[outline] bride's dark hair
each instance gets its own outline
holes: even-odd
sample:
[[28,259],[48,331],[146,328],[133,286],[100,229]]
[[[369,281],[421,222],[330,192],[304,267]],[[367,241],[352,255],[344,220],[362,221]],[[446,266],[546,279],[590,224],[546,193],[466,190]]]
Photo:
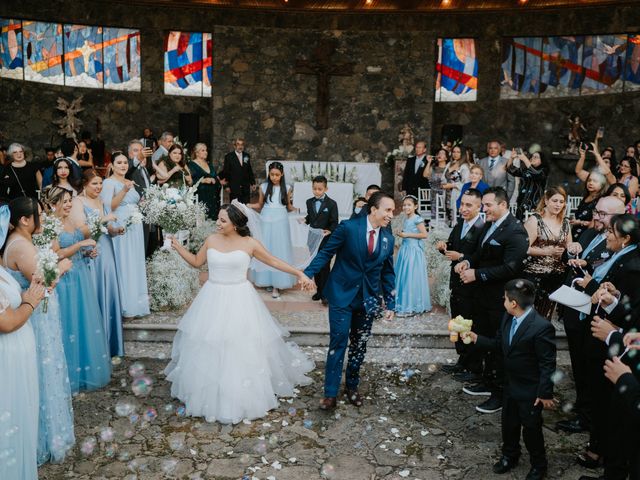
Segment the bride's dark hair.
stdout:
[[226,210],[230,220],[236,229],[237,233],[241,236],[251,236],[250,230],[247,224],[248,220],[247,216],[238,208],[231,204],[225,204],[220,207],[221,210]]

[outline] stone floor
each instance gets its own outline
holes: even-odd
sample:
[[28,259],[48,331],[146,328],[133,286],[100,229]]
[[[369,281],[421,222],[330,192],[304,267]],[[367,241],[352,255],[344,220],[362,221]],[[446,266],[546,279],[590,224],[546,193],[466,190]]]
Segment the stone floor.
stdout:
[[[161,372],[167,360],[144,359],[136,362],[127,359],[114,366],[113,379],[108,389],[77,395],[74,400],[78,445],[64,464],[43,466],[40,470],[40,480],[68,479],[246,479],[313,480],[322,478],[340,480],[403,479],[461,479],[524,478],[528,469],[528,456],[524,454],[520,466],[513,472],[499,477],[491,473],[491,465],[496,459],[500,436],[500,416],[476,414],[473,408],[479,399],[461,393],[461,385],[442,372],[437,364],[411,365],[367,363],[364,369],[362,392],[367,395],[367,402],[360,410],[342,402],[334,413],[325,413],[317,409],[323,377],[321,365],[312,373],[314,384],[301,388],[295,398],[281,399],[280,407],[264,419],[227,426],[184,416],[184,406],[169,397],[169,386]],[[586,442],[586,435],[570,436],[554,432],[551,428],[562,412],[545,413],[545,435],[550,463],[549,478],[575,479],[588,472],[577,467],[573,460],[574,453]],[[572,385],[563,366],[557,376],[557,396],[565,406],[572,397]],[[139,378],[133,383],[130,371]],[[141,381],[142,368],[146,377]]]

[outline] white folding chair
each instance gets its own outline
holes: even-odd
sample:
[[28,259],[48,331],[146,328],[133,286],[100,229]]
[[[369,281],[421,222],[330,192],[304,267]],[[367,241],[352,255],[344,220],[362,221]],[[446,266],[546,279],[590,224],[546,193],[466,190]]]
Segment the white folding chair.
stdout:
[[424,218],[430,218],[431,214],[432,205],[431,203],[432,193],[431,189],[421,188],[418,191],[418,214]]
[[444,192],[436,193],[436,208],[435,223],[439,225],[446,223],[446,196]]
[[512,215],[515,216],[516,216],[517,210],[517,204],[510,204],[509,208]]
[[566,217],[570,217],[573,212],[575,211],[582,200],[582,196],[568,196],[566,212]]

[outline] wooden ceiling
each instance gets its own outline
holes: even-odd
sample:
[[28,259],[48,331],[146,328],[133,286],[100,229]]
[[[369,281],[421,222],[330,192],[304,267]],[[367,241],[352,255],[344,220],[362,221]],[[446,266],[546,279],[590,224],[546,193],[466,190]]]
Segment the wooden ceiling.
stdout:
[[520,10],[555,8],[581,8],[587,6],[597,6],[606,5],[617,6],[638,4],[640,9],[640,0],[627,1],[623,0],[156,0],[151,3],[161,4],[182,5],[187,4],[191,5],[231,8],[270,10],[296,10],[322,12],[356,12],[361,13],[370,12],[374,13],[385,12],[432,12],[479,11],[513,9]]

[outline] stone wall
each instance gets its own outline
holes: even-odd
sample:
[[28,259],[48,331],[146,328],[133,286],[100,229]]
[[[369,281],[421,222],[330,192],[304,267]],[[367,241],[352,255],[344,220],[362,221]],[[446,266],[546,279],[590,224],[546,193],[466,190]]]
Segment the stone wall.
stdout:
[[[619,147],[640,136],[640,93],[557,99],[499,101],[500,39],[502,35],[536,35],[578,33],[640,31],[640,9],[626,1],[621,6],[568,9],[462,13],[388,14],[355,14],[259,11],[190,5],[179,7],[140,0],[136,2],[89,0],[80,7],[70,0],[46,3],[35,0],[10,0],[0,3],[0,16],[87,24],[124,26],[141,29],[143,83],[141,93],[76,89],[0,79],[0,129],[9,141],[20,140],[40,149],[55,138],[55,101],[58,95],[68,98],[84,92],[86,109],[81,116],[90,130],[95,130],[95,117],[101,117],[106,144],[119,148],[148,125],[157,133],[166,128],[177,132],[178,113],[199,113],[201,138],[212,146],[214,159],[219,162],[234,136],[243,135],[262,175],[262,162],[272,158],[382,162],[387,152],[397,146],[398,131],[406,122],[413,125],[416,136],[439,141],[442,124],[462,124],[466,143],[481,151],[487,139],[496,135],[514,145],[525,145],[532,140],[550,150],[560,149],[568,113],[580,113],[592,130],[602,123],[607,126],[606,141]],[[167,96],[162,93],[163,35],[166,30],[214,31],[214,95],[212,99]],[[470,103],[432,103],[436,37],[440,36],[470,36],[477,39],[480,72],[478,101]],[[296,59],[308,57],[321,38],[337,39],[339,52],[336,59],[355,63],[353,76],[330,79],[330,121],[328,130],[315,129],[316,77],[294,73]]]

